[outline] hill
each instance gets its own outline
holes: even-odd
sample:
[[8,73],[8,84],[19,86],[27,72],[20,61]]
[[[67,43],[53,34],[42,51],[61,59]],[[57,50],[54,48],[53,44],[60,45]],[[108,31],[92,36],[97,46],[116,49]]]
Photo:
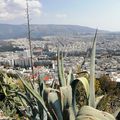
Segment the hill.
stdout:
[[[49,25],[51,24],[46,25],[32,24],[31,27],[31,37],[34,38],[39,38],[45,36],[52,36],[56,35],[57,36],[61,35],[65,36],[63,35],[71,36],[91,34],[95,33],[95,29],[88,27],[81,26],[77,25]],[[0,39],[4,39],[19,38],[23,38],[27,36],[27,26],[25,25],[16,25],[4,24],[0,24]],[[104,33],[106,31],[100,31]]]

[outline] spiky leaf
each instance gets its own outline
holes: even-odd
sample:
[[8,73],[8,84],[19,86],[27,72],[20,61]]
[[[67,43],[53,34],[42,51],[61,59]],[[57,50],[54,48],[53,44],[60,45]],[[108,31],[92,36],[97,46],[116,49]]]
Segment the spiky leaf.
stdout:
[[90,71],[90,90],[89,103],[90,106],[95,108],[95,62],[96,48],[96,41],[97,33],[97,29],[94,37],[94,39],[92,49],[91,58]]
[[56,92],[50,92],[48,95],[48,102],[51,107],[52,110],[53,108],[54,112],[54,113],[58,120],[63,120],[62,112],[61,103],[60,105],[60,100]]
[[100,111],[96,109],[92,108],[94,107],[87,106],[83,106],[80,110],[78,114],[78,116],[76,120],[90,120],[88,119],[95,120],[115,120],[114,116],[113,116],[110,114],[106,112]]
[[97,106],[103,98],[105,96],[103,95],[100,96],[95,98],[96,99],[95,102],[95,109]]
[[45,105],[43,98],[37,93],[39,92],[37,92],[29,85],[27,81],[23,80],[19,75],[21,81],[22,81],[24,85],[28,90],[36,99],[38,102],[39,100],[39,102],[43,108],[46,112],[50,119],[50,120],[54,120],[53,119],[48,110],[46,106]]

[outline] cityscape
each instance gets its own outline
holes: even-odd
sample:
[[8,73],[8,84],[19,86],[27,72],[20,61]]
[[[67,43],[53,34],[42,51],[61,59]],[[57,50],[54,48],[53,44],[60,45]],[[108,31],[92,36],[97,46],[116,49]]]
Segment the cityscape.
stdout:
[[[60,50],[64,53],[64,60],[65,68],[66,70],[72,67],[72,68],[74,72],[78,64],[82,65],[82,69],[85,70],[90,71],[90,54],[92,43],[93,36],[91,34],[91,38],[90,36],[85,36],[74,38],[75,37],[55,36],[46,36],[42,38],[39,40],[32,40],[33,59],[34,69],[38,74],[42,69],[46,75],[50,77],[50,81],[57,77],[57,66],[57,58],[56,60],[58,45]],[[107,38],[108,37],[100,36],[98,35],[97,41],[96,60],[96,77],[98,77],[102,74],[109,74],[111,77],[111,79],[117,81],[115,82],[120,82],[120,43],[118,39],[116,39],[111,42],[111,39]],[[17,69],[25,74],[28,73],[29,77],[31,73],[30,62],[30,53],[28,41],[26,38],[21,38],[17,39],[9,39],[2,41],[1,48],[3,43],[4,48],[5,47],[10,45],[14,48],[16,48],[16,50],[12,51],[7,50],[9,51],[0,52],[0,64],[4,69],[11,70]]]
[[58,1],[54,0],[0,0],[0,120],[120,120],[120,21],[120,14],[118,14],[120,10],[120,1],[116,0],[106,1],[103,0],[99,1],[94,0],[90,1],[78,0],[62,0]]

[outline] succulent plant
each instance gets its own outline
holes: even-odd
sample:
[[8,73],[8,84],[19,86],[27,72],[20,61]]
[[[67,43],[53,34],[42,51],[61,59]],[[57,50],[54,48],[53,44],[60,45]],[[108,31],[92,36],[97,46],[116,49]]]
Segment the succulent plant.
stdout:
[[100,111],[92,107],[88,106],[83,106],[80,110],[78,114],[78,118],[77,116],[76,120],[91,120],[89,119],[94,120],[115,120],[114,116],[106,112]]
[[4,113],[6,116],[13,117],[17,114],[20,106],[22,106],[22,104],[19,98],[19,97],[16,96],[15,91],[16,93],[19,89],[16,85],[12,78],[8,76],[5,72],[1,71],[0,72],[0,108]]
[[[51,120],[85,120],[89,119],[98,120],[115,120],[115,119],[111,114],[95,109],[98,103],[102,100],[103,96],[103,95],[96,98],[95,95],[95,86],[94,88],[95,80],[95,57],[96,43],[97,29],[96,31],[93,43],[91,57],[91,66],[90,75],[86,72],[85,72],[89,77],[81,76],[78,78],[74,79],[72,72],[72,70],[70,70],[66,78],[64,71],[63,58],[63,54],[58,50],[58,76],[59,84],[58,88],[55,87],[55,83],[54,81],[51,87],[47,87],[41,77],[42,76],[39,76],[37,84],[38,83],[36,87],[33,87],[30,83],[26,81],[22,75],[18,73],[19,78],[23,84],[24,86],[25,91],[24,92],[18,91],[15,92],[17,96],[21,99],[23,106],[24,104],[25,116],[26,116],[31,120],[42,120],[46,119]],[[83,85],[86,93],[87,106],[83,106],[80,110],[76,105],[76,89],[79,82]],[[118,114],[119,109],[115,114],[115,117],[117,113]]]

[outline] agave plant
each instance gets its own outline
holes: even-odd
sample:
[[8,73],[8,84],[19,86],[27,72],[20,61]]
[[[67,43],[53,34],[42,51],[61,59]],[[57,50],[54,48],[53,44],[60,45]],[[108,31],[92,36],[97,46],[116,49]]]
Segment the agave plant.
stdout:
[[[21,98],[25,100],[30,108],[31,110],[31,112],[28,111],[30,113],[26,115],[28,115],[29,119],[37,119],[39,120],[44,118],[44,116],[43,114],[47,115],[50,120],[56,119],[57,120],[61,120],[65,119],[74,120],[75,118],[72,102],[72,87],[70,86],[71,74],[68,75],[68,79],[65,78],[64,74],[63,59],[62,59],[63,57],[61,56],[59,50],[58,53],[58,66],[59,75],[58,73],[59,79],[59,81],[60,85],[58,89],[56,89],[53,87],[46,87],[43,80],[39,77],[38,82],[38,88],[37,90],[32,88],[32,86],[27,82],[21,78],[21,80],[23,83],[25,87],[26,91],[29,95],[25,95],[21,93],[16,93],[16,94],[21,96]],[[21,77],[20,74],[19,77]],[[52,86],[54,86],[53,84]],[[27,113],[27,111],[25,112]]]
[[[20,74],[19,76],[24,85],[26,92],[24,93],[16,93],[17,95],[21,97],[22,102],[23,102],[26,109],[26,114],[30,120],[44,120],[45,118],[45,116],[47,116],[46,119],[53,120],[84,120],[88,119],[99,120],[115,120],[115,119],[111,114],[101,111],[95,109],[100,100],[102,100],[103,96],[102,96],[95,98],[95,90],[94,86],[95,82],[95,57],[96,43],[97,29],[96,31],[93,43],[91,57],[91,64],[90,77],[86,78],[85,76],[82,76],[79,78],[74,79],[72,72],[72,70],[70,70],[68,75],[66,76],[64,72],[63,58],[63,54],[58,50],[58,75],[59,85],[57,89],[56,88],[54,84],[54,81],[51,87],[47,87],[41,77],[39,77],[38,81],[38,85],[37,89],[32,87],[31,84],[30,84],[22,78]],[[84,106],[79,110],[76,105],[76,89],[77,85],[80,81],[83,85],[86,93],[87,105],[88,106]]]

